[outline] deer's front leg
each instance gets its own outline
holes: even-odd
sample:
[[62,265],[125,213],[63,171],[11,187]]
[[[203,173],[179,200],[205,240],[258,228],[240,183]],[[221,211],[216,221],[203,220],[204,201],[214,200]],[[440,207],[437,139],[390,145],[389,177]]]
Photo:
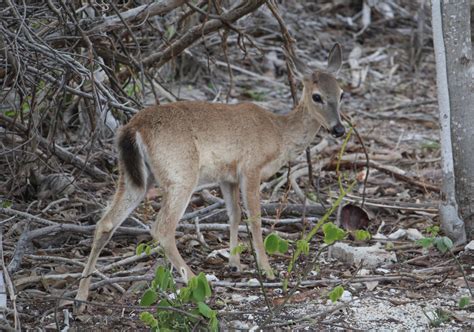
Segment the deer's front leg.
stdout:
[[255,248],[257,259],[257,263],[260,268],[264,270],[268,279],[274,279],[274,273],[268,261],[268,258],[265,252],[263,241],[261,226],[260,188],[260,175],[249,175],[242,177],[241,188],[245,207],[247,211],[248,221],[252,235],[254,250]]
[[240,253],[233,253],[234,249],[238,246],[238,232],[239,224],[241,220],[241,211],[239,201],[239,193],[238,184],[234,183],[224,182],[220,184],[221,191],[223,195],[225,201],[227,213],[229,218],[230,232],[230,251],[229,266],[237,271],[241,271],[242,267],[240,261]]

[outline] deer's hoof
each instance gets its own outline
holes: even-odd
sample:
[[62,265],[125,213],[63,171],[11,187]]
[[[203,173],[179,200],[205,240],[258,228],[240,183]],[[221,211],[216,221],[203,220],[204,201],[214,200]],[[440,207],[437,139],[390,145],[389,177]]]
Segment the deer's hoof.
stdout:
[[79,294],[78,294],[75,299],[76,300],[72,303],[73,305],[73,312],[75,315],[79,315],[83,313],[85,311],[86,305],[84,302],[85,301],[87,297],[80,296]]
[[78,304],[80,303],[75,302],[73,308],[73,313],[74,315],[78,315],[82,314],[85,311],[86,305],[83,303]]
[[275,275],[272,269],[271,268],[266,270],[265,269],[265,274],[267,279],[269,280],[273,280],[275,279]]

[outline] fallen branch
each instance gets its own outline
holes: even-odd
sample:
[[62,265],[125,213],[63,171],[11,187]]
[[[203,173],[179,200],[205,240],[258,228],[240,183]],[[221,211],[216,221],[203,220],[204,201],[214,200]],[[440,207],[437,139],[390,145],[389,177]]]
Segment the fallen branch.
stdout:
[[[386,276],[360,277],[353,278],[349,281],[337,278],[332,279],[312,280],[307,280],[299,282],[299,286],[303,288],[305,287],[324,286],[345,283],[360,283],[374,281],[384,281],[391,282],[404,280],[412,282],[423,281],[427,279],[420,276],[398,275],[384,275]],[[109,278],[108,280],[104,280],[91,284],[90,291],[112,283],[126,282],[149,281],[153,280],[155,276],[154,274],[146,274],[144,275]],[[211,281],[210,284],[215,287],[240,288],[259,288],[260,284],[257,282],[243,282],[221,281]],[[266,288],[279,288],[283,287],[283,282],[264,282],[263,285]],[[73,296],[78,291],[76,290],[65,293],[65,296]],[[185,284],[180,278],[175,278],[176,282]],[[288,286],[292,287],[296,285],[296,282],[290,282]]]
[[[393,176],[397,179],[404,181],[418,187],[422,189],[426,192],[430,191],[439,192],[441,187],[434,185],[417,180],[416,180],[406,175],[404,171],[394,166],[383,165],[370,159],[369,166],[383,172]],[[357,155],[349,155],[341,160],[341,166],[345,166],[354,167],[352,166],[361,167],[365,167],[367,163],[363,160],[357,160]],[[328,166],[332,168],[335,167],[335,161]]]

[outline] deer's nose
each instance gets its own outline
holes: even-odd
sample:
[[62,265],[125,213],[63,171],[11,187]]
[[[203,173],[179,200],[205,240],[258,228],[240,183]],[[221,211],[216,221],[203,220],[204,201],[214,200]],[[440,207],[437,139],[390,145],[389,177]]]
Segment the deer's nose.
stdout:
[[345,133],[345,127],[341,124],[339,123],[331,129],[331,134],[336,137],[340,137],[344,135]]

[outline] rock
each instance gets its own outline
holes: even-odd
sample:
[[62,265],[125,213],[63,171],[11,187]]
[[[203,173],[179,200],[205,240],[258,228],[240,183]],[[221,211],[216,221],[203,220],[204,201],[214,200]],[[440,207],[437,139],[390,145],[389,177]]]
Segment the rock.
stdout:
[[335,243],[329,250],[329,254],[331,258],[340,260],[350,265],[355,264],[360,264],[363,260],[363,266],[367,268],[374,268],[385,263],[392,263],[397,262],[396,254],[393,252],[389,252],[382,248],[380,244],[378,243],[373,246],[367,247],[353,247],[345,243]]
[[378,232],[374,235],[373,235],[372,239],[377,240],[383,240],[387,239],[387,235],[386,237],[385,235]]
[[260,285],[259,281],[255,278],[251,279],[250,278],[247,282],[248,285],[251,286],[258,286]]
[[239,294],[232,294],[231,298],[232,298],[233,301],[238,302],[239,302],[239,303],[243,301],[244,298],[245,297]]
[[248,303],[253,302],[259,299],[259,297],[255,295],[243,296],[239,294],[232,294],[232,300],[239,303]]
[[376,271],[377,272],[384,274],[387,274],[391,272],[390,270],[382,268],[377,268]]
[[[377,281],[366,281],[368,282],[364,282],[365,287],[370,291],[374,290],[378,285],[380,283]],[[367,269],[362,268],[357,272],[357,276],[367,276],[371,274],[371,271]]]
[[340,299],[341,301],[346,303],[351,301],[352,299],[352,295],[349,291],[345,290],[344,291]]
[[251,296],[246,296],[248,297],[244,300],[247,302],[253,302],[258,300],[259,298],[259,296],[253,295],[249,295]]
[[463,248],[467,251],[474,251],[474,240],[472,240]]
[[408,239],[412,241],[416,241],[419,240],[424,237],[419,230],[412,228],[410,228],[406,230],[406,234]]
[[213,274],[206,274],[206,278],[208,282],[215,282],[220,280]]
[[388,239],[395,240],[400,239],[406,236],[407,232],[407,231],[403,229],[400,229],[394,232],[389,235],[388,234]]
[[207,257],[210,258],[224,258],[229,259],[230,255],[228,249],[221,249],[217,250],[214,250],[210,253],[209,253]]
[[367,289],[367,290],[372,291],[378,286],[379,282],[377,281],[369,281],[364,283]]
[[359,276],[365,276],[370,275],[370,270],[362,268],[359,271],[358,270],[356,275]]
[[230,327],[231,327],[238,330],[248,330],[250,329],[250,325],[247,323],[239,320],[235,320],[230,322]]

